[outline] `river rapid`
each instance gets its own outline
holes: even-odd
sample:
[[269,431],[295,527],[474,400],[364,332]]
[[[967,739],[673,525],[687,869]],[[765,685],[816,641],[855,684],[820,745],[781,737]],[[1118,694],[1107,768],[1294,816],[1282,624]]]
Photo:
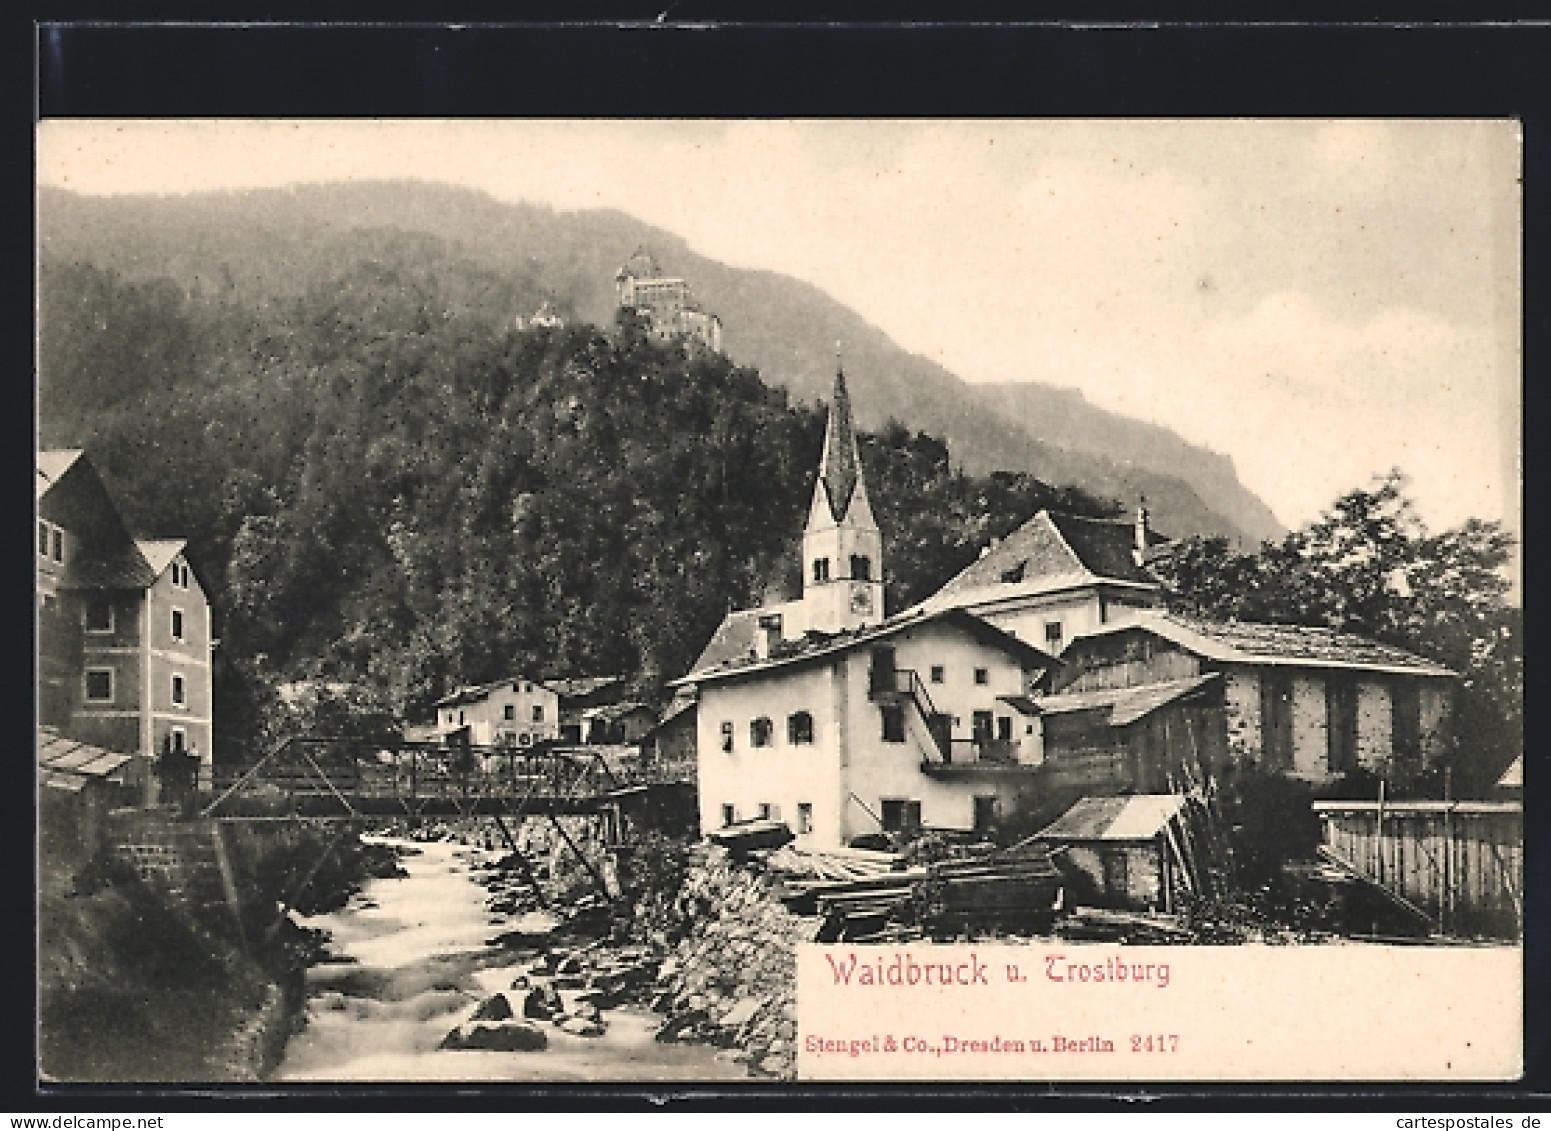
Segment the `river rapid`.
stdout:
[[[653,1038],[662,1018],[640,1007],[626,1006],[602,1011],[608,1028],[598,1037],[578,1036],[539,1021],[549,1040],[544,1050],[512,1052],[437,1048],[452,1028],[468,1021],[484,999],[509,989],[534,955],[488,945],[487,940],[510,928],[511,919],[487,911],[485,893],[470,871],[497,854],[451,842],[420,843],[374,838],[412,850],[402,861],[408,878],[372,880],[342,911],[297,919],[299,924],[329,931],[332,960],[309,969],[305,1027],[293,1036],[272,1079],[283,1081],[495,1081],[564,1082],[746,1079],[746,1069],[709,1046],[658,1042]],[[507,997],[519,1011],[524,991],[511,991]]]

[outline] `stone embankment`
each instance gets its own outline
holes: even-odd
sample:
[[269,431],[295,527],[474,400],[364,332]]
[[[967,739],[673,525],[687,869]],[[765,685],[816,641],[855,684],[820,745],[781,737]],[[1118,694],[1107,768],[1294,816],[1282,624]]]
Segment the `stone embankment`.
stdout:
[[[496,862],[483,877],[490,912],[506,917],[508,928],[490,942],[535,954],[513,980],[511,991],[488,998],[468,1024],[448,1033],[446,1048],[543,1047],[545,1024],[582,1036],[602,1035],[609,1023],[608,1011],[625,1005],[645,1006],[663,1016],[657,1040],[704,1043],[722,1048],[755,1075],[784,1079],[795,1077],[796,945],[812,935],[818,920],[794,915],[779,902],[764,871],[712,845],[668,849],[683,866],[634,885],[623,904],[589,893],[572,900],[561,915],[545,909],[534,877],[513,855]],[[546,888],[554,883],[543,863],[538,870]]]

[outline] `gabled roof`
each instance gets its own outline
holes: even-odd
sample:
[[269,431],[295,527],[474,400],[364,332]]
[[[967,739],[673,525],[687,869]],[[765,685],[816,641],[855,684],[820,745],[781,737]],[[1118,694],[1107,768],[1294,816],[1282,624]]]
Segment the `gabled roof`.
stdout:
[[[676,687],[715,681],[731,677],[784,668],[847,652],[885,639],[903,631],[928,624],[950,624],[967,632],[983,642],[1015,656],[1028,666],[1057,667],[1061,661],[1028,643],[963,610],[953,609],[929,612],[918,608],[898,614],[878,624],[834,633],[809,632],[800,639],[779,641],[772,649],[769,658],[747,655],[730,659],[710,668],[695,670],[668,685]],[[770,610],[750,610],[756,613]]]
[[755,651],[759,618],[768,615],[786,616],[800,606],[800,600],[736,611],[728,613],[689,670],[695,672],[723,665],[731,661],[752,656]]
[[1513,760],[1496,782],[1497,787],[1506,788],[1522,788],[1524,783],[1523,774],[1524,764],[1522,753]]
[[544,686],[555,692],[561,700],[567,700],[585,698],[624,682],[624,676],[601,676],[599,677],[583,677],[564,679],[553,679],[542,681]]
[[434,706],[439,707],[460,705],[482,701],[490,696],[495,691],[505,686],[527,682],[540,686],[549,686],[542,681],[534,681],[522,676],[514,676],[478,685],[471,685],[458,688],[435,701]]
[[1113,727],[1127,726],[1159,708],[1193,693],[1219,678],[1216,672],[1198,677],[1127,687],[1065,693],[1035,698],[1034,703],[1040,714],[1049,715],[1100,709],[1109,709],[1109,725]]
[[[1156,588],[1156,580],[1134,560],[1136,529],[1131,521],[1091,519],[1042,510],[960,572],[925,603],[930,607],[949,607],[1053,591],[1098,581]],[[1169,540],[1148,531],[1148,546],[1164,545]]]
[[37,453],[35,483],[35,497],[41,499],[64,475],[84,453],[82,449],[55,449]]
[[616,722],[633,713],[643,711],[651,713],[655,720],[655,713],[649,704],[637,701],[625,701],[617,703],[601,705],[584,709],[583,718],[601,720],[607,723]]
[[187,544],[185,539],[136,539],[136,547],[158,579],[176,557],[183,551]]
[[1238,621],[1210,621],[1175,613],[1141,612],[1124,622],[1103,626],[1075,637],[1069,649],[1086,640],[1120,632],[1139,631],[1156,634],[1201,657],[1221,662],[1263,665],[1367,670],[1399,674],[1441,677],[1456,675],[1452,670],[1405,650],[1356,635],[1327,628]]
[[143,589],[154,583],[160,573],[148,560],[132,536],[90,458],[81,449],[59,449],[37,452],[35,481],[39,511],[58,521],[78,539],[78,546],[67,563],[60,585],[68,589]]
[[142,590],[154,584],[160,574],[154,571],[135,544],[129,543],[114,547],[105,553],[90,555],[84,553],[70,562],[61,586],[67,589]]
[[1051,824],[1034,836],[1041,840],[1150,840],[1181,812],[1185,804],[1185,797],[1173,794],[1082,798]]

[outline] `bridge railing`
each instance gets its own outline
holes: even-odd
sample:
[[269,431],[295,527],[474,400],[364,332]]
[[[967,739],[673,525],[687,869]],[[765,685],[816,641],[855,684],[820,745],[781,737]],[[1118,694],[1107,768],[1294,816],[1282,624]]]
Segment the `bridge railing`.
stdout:
[[371,744],[351,739],[306,737],[290,739],[252,766],[235,773],[216,773],[214,799],[205,812],[213,816],[234,806],[237,798],[260,798],[280,807],[302,800],[331,798],[348,810],[367,800],[399,800],[411,811],[422,801],[474,802],[484,800],[512,802],[527,798],[551,801],[592,797],[620,786],[620,776],[601,755],[576,748],[447,746],[430,743]]

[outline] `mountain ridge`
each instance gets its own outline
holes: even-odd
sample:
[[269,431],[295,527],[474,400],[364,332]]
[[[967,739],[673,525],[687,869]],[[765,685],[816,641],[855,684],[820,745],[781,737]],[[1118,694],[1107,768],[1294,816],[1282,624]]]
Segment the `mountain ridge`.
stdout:
[[[1145,494],[1158,529],[1173,535],[1206,534],[1259,542],[1282,531],[1268,508],[1239,484],[1227,457],[1188,444],[1170,431],[1067,400],[1051,386],[975,386],[897,345],[885,333],[811,283],[770,271],[732,267],[697,254],[683,238],[614,209],[567,211],[529,202],[505,203],[482,191],[422,181],[303,185],[170,196],[91,197],[49,187],[39,193],[40,248],[45,259],[92,263],[134,279],[165,275],[201,295],[231,290],[262,303],[303,294],[351,232],[377,227],[424,233],[508,276],[520,304],[552,300],[563,315],[607,325],[614,313],[613,273],[641,244],[649,248],[668,273],[686,278],[705,307],[723,319],[726,352],[802,402],[826,399],[834,367],[833,342],[841,340],[860,427],[876,431],[890,418],[945,439],[956,463],[974,475],[1000,470],[1028,472],[1050,483],[1072,483],[1130,505]],[[1148,463],[1115,459],[1115,451],[1150,453]]]

